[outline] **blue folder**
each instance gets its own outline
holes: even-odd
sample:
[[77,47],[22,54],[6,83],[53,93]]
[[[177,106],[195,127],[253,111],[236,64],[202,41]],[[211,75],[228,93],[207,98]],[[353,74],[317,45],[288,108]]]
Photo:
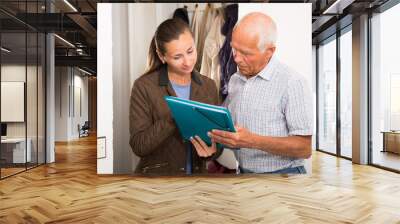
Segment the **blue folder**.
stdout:
[[222,130],[226,131],[235,132],[235,130],[230,113],[226,108],[222,107],[179,98],[170,96],[164,96],[165,99],[172,113],[172,115],[183,138],[188,141],[190,137],[199,136],[207,145],[211,146],[211,139],[207,136],[207,132],[209,132],[214,129]]

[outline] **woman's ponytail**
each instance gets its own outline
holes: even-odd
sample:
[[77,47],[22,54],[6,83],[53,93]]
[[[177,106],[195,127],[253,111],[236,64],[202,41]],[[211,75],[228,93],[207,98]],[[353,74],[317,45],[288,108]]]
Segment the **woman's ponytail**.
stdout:
[[162,63],[157,53],[157,49],[155,41],[155,36],[153,36],[149,49],[148,55],[147,58],[147,64],[144,75],[151,73],[158,69],[162,66]]

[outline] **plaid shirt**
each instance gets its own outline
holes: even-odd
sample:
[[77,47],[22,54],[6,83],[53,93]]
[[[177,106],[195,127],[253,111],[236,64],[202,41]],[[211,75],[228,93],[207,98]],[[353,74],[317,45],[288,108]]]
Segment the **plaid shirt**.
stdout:
[[[231,113],[235,124],[245,128],[254,133],[265,136],[285,137],[296,135],[312,135],[313,127],[312,97],[310,89],[305,78],[277,60],[274,56],[264,69],[257,75],[249,79],[245,77],[238,72],[231,77],[228,87],[228,97],[224,103]],[[295,167],[304,165],[304,160],[278,155],[255,149],[245,148],[238,150],[234,150],[236,158],[242,168],[258,173],[269,172],[291,167]]]

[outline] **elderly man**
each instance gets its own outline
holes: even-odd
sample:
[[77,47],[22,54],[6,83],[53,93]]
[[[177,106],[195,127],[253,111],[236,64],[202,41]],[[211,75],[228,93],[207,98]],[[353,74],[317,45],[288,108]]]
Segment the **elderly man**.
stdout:
[[[213,142],[218,142],[234,150],[241,173],[306,173],[304,166],[304,159],[309,158],[311,154],[312,122],[312,100],[309,88],[302,76],[283,64],[274,56],[276,37],[276,25],[270,17],[261,13],[250,13],[237,23],[233,31],[231,43],[234,59],[238,66],[239,71],[232,76],[229,82],[228,96],[224,104],[231,113],[236,126],[236,132],[234,133],[217,130],[208,133]],[[216,152],[215,143],[209,147],[197,136],[191,140],[199,155],[206,157]]]

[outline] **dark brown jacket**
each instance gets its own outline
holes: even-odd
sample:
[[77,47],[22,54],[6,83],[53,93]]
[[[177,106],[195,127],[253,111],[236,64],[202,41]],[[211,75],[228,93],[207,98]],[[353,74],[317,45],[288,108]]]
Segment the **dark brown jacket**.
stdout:
[[[130,144],[133,152],[140,157],[140,161],[134,173],[172,175],[185,173],[186,144],[191,144],[184,142],[174,122],[169,109],[163,97],[168,95],[171,96],[176,96],[168,78],[167,67],[163,66],[162,68],[152,73],[144,75],[136,80],[132,89],[130,101]],[[196,72],[192,72],[190,99],[205,103],[217,105],[219,97],[216,86],[214,81]],[[193,173],[202,173],[206,172],[205,159],[198,157],[194,149],[193,152]]]

